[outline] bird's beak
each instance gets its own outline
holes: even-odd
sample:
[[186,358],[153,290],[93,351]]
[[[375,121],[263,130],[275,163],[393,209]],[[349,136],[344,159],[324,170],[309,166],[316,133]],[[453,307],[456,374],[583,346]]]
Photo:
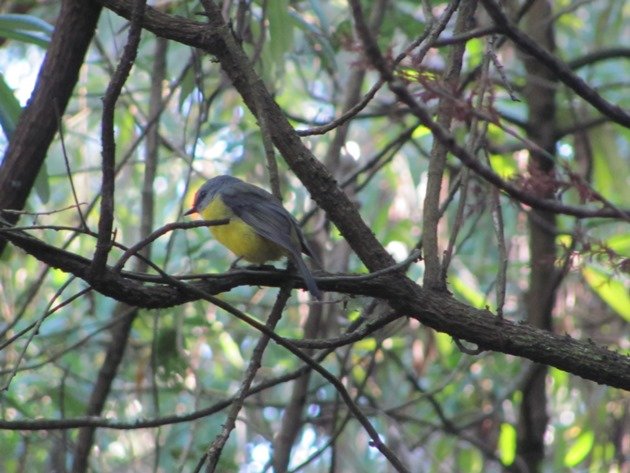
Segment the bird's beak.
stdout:
[[197,209],[194,207],[192,207],[192,208],[185,212],[184,215],[185,216],[191,215],[192,214],[197,213]]

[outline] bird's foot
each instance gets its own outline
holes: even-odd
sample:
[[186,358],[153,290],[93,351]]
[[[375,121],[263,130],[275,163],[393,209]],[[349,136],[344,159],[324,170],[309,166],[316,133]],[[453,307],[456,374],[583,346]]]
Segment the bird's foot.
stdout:
[[239,260],[240,262],[242,258],[240,257],[239,256],[236,260],[231,263],[230,268],[231,269],[239,269],[238,265],[237,267]]

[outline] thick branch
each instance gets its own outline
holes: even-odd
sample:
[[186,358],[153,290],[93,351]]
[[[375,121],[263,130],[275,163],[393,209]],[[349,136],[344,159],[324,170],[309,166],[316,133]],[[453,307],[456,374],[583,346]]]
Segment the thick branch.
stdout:
[[[30,192],[58,126],[58,115],[63,113],[70,98],[87,50],[95,30],[101,7],[94,2],[82,0],[64,0],[61,9],[52,38],[31,97],[23,111],[0,166],[0,209],[22,209]],[[6,213],[3,217],[15,224],[18,215]],[[5,244],[0,241],[0,252]]]
[[[368,280],[319,280],[320,287],[324,290],[370,295],[388,300],[399,313],[415,316],[427,326],[477,344],[483,348],[525,357],[538,362],[548,364],[595,381],[630,390],[630,359],[594,345],[564,338],[527,326],[499,320],[488,312],[471,308],[443,294],[436,294],[420,288],[401,274],[397,273]],[[365,226],[355,209],[339,190],[326,171],[303,146],[259,80],[255,92],[263,95],[268,122],[273,123],[274,142],[292,168],[305,183],[321,205],[338,225],[343,225],[344,235],[355,251],[373,268],[382,269],[390,265],[392,261],[369,231],[367,241],[361,240],[365,235]],[[24,235],[13,233],[5,237],[32,254],[52,265],[73,273],[93,285],[94,289],[108,296],[142,307],[152,308],[172,306],[194,300],[197,296],[181,289],[158,284],[147,287],[107,269],[102,280],[92,281],[87,275],[88,261],[71,253],[60,258],[56,249]],[[230,57],[225,42],[216,30],[183,19],[161,14],[147,7],[143,25],[157,34],[200,47],[217,54],[223,65],[248,104],[254,104],[250,84],[241,68],[243,64]],[[263,277],[250,272],[238,275],[238,284],[254,284],[279,285],[287,279],[285,274],[267,274]],[[212,294],[229,289],[223,276],[200,285]],[[115,0],[102,0],[124,16],[131,14],[127,3]],[[446,140],[450,150],[458,155],[468,153],[451,138]],[[428,119],[437,138],[447,138],[448,133]],[[230,31],[223,27],[223,34]]]
[[[317,283],[322,290],[375,297],[387,300],[401,314],[416,318],[427,326],[457,338],[477,344],[480,348],[523,357],[539,363],[543,363],[599,383],[630,390],[630,357],[613,352],[590,341],[584,342],[538,329],[526,324],[516,323],[498,318],[488,311],[472,308],[443,293],[427,291],[414,284],[398,272],[368,279],[364,276],[336,278],[318,278]],[[90,278],[90,260],[56,248],[22,232],[3,230],[2,236],[47,264],[75,275],[85,281],[102,294],[122,302],[148,309],[171,307],[199,299],[198,294],[160,283],[157,277],[150,278],[153,284],[142,284],[139,277],[131,278],[129,273],[120,274],[108,267],[97,281]],[[211,294],[227,291],[239,285],[263,285],[279,287],[292,277],[296,285],[302,284],[300,279],[283,272],[236,271],[223,275],[218,275],[190,285]]]

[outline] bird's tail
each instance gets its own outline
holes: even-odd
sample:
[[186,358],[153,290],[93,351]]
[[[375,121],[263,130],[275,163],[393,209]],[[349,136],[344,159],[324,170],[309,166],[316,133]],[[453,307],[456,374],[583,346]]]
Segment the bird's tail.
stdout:
[[304,281],[309,292],[317,299],[321,301],[322,299],[322,294],[318,287],[310,270],[302,259],[301,255],[297,255],[291,254],[292,258],[291,257],[292,262],[296,265],[298,270]]

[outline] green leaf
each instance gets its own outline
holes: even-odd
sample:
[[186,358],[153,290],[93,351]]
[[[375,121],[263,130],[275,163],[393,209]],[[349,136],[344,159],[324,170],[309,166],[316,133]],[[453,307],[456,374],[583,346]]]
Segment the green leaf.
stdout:
[[594,187],[613,203],[623,205],[630,197],[630,192],[627,183],[627,172],[628,162],[627,157],[623,153],[619,153],[618,142],[612,129],[605,127],[599,127],[594,130],[593,141],[594,145],[593,174]]
[[460,471],[466,471],[471,473],[475,472],[482,471],[483,461],[481,454],[478,450],[470,449],[464,449],[459,453],[458,458],[458,462]]
[[2,37],[36,45],[44,48],[48,47],[54,27],[39,18],[30,15],[16,14],[5,14],[0,16],[0,37]]
[[34,185],[37,194],[42,203],[47,203],[50,198],[50,194],[49,175],[47,165],[44,160],[36,177]]
[[293,28],[294,24],[289,13],[289,4],[288,0],[274,0],[268,4],[269,35],[270,39],[270,46],[272,58],[277,71],[282,71],[284,68],[284,54],[291,49],[293,42]]
[[594,443],[594,434],[592,431],[582,432],[575,442],[569,449],[565,455],[564,460],[564,465],[570,468],[574,467],[584,460],[590,452]]
[[355,347],[358,351],[373,352],[377,347],[376,341],[374,338],[368,337],[369,338],[362,339],[355,343]]
[[582,274],[588,284],[597,294],[604,301],[617,313],[627,321],[630,321],[630,296],[628,292],[628,288],[620,280],[616,279],[602,271],[591,266],[589,266],[583,269]]
[[180,111],[183,110],[184,104],[190,95],[195,89],[196,85],[195,78],[195,71],[193,67],[189,67],[186,71],[182,79],[180,87],[179,100],[178,106]]
[[493,170],[500,176],[504,179],[510,179],[514,177],[518,172],[517,166],[515,161],[513,157],[511,156],[493,154],[490,157],[490,163]]
[[630,258],[630,233],[626,233],[610,236],[606,241],[606,246],[617,253]]
[[476,308],[481,309],[487,305],[487,299],[484,293],[472,287],[456,275],[449,275],[449,281],[456,294],[463,298],[468,303]]
[[499,454],[502,461],[505,465],[511,465],[515,458],[517,434],[515,428],[510,424],[502,423],[500,429],[498,444]]
[[554,389],[566,389],[567,384],[569,380],[569,376],[567,372],[561,370],[556,368],[550,368],[549,373],[554,382]]
[[335,59],[335,52],[332,44],[328,36],[322,33],[322,29],[327,29],[322,26],[321,30],[318,26],[306,20],[300,15],[294,12],[293,11],[291,16],[298,30],[302,30],[306,36],[309,36],[316,46],[312,48],[313,53],[319,57],[322,61],[322,65],[327,69],[333,70],[336,68]]
[[481,64],[484,57],[485,51],[485,42],[477,38],[469,40],[466,44],[466,55],[470,64],[469,64],[471,68],[476,67]]
[[178,334],[176,329],[169,327],[159,330],[156,346],[156,352],[157,366],[164,368],[164,372],[168,377],[172,374],[181,374],[185,372],[186,366],[186,362],[182,357],[180,352],[177,348],[177,338]]
[[330,24],[324,10],[319,0],[310,0],[309,2],[315,14],[316,15],[321,26],[321,30],[324,32],[329,32]]
[[227,332],[223,331],[219,336],[219,342],[227,360],[229,360],[232,365],[240,370],[244,365],[244,361],[242,356],[238,344],[234,340]]
[[4,79],[4,77],[0,72],[0,124],[7,138],[10,139],[21,113],[21,107],[11,88],[7,84]]
[[45,33],[50,37],[54,31],[54,27],[40,18],[31,15],[21,14],[2,14],[0,17],[0,28],[5,28],[9,27],[18,28],[25,31],[37,31]]
[[445,333],[441,332],[437,332],[435,335],[436,345],[440,354],[444,357],[447,357],[453,353],[453,344],[452,337]]

